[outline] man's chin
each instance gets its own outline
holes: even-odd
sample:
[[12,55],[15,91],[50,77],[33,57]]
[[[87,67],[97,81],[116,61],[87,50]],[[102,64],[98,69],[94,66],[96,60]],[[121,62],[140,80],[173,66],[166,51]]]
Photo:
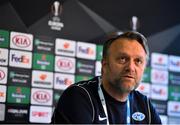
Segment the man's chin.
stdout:
[[122,89],[123,87],[126,92],[130,92],[134,90],[135,88],[135,87],[134,83],[124,83],[126,84],[122,84]]
[[122,81],[121,79],[121,84],[126,85],[130,85],[128,86],[132,85],[135,85],[135,80],[133,79],[123,79]]

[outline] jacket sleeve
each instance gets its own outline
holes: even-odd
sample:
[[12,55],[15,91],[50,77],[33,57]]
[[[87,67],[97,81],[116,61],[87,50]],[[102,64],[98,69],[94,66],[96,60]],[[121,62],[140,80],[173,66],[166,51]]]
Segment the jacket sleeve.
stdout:
[[69,124],[91,124],[93,119],[93,108],[92,103],[88,94],[87,90],[79,86],[72,86],[65,90],[61,96],[57,105],[54,112],[52,119],[52,123]]
[[150,100],[149,101],[150,110],[151,116],[151,124],[162,124],[161,120],[158,113],[157,113]]

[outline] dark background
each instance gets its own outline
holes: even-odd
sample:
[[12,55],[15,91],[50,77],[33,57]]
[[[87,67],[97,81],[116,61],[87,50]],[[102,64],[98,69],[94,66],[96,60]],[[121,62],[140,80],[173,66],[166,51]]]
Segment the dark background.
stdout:
[[[180,0],[123,0],[79,0],[59,0],[62,4],[63,8],[62,13],[60,16],[61,21],[65,26],[59,31],[51,30],[48,25],[48,21],[50,20],[52,15],[52,11],[51,7],[55,0],[0,0],[0,29],[11,31],[15,31],[25,33],[30,33],[36,38],[40,38],[43,40],[50,42],[50,41],[54,42],[54,39],[59,38],[69,39],[70,40],[94,43],[99,44],[103,44],[103,41],[107,39],[109,35],[120,31],[120,32],[133,29],[131,27],[131,22],[132,16],[137,16],[139,21],[139,26],[137,30],[142,33],[147,37],[151,52],[155,52],[167,54],[172,55],[180,56],[180,13]],[[25,118],[29,117],[25,115],[20,117],[13,117],[10,113],[6,115],[6,120],[11,119],[14,123],[18,118],[24,122],[30,122]],[[167,101],[158,101],[157,104],[158,105],[164,104],[164,110],[161,105],[161,109],[165,111],[164,115],[166,112]],[[16,106],[20,108],[27,109],[27,106],[13,105],[7,103],[7,107],[11,107],[16,108]],[[58,90],[54,89],[54,95],[59,96],[62,94]],[[53,99],[55,104],[58,101]],[[175,121],[171,117],[171,122]],[[12,71],[11,67],[8,71]],[[52,55],[55,52],[50,52]],[[176,119],[176,124],[179,123]]]
[[179,43],[180,35],[180,1],[178,0],[112,0],[59,0],[63,5],[63,10],[61,16],[61,21],[65,24],[64,28],[60,31],[52,31],[47,25],[48,17],[51,12],[51,6],[55,0],[0,0],[0,28],[4,29],[13,30],[21,32],[28,32],[39,35],[43,35],[55,37],[71,39],[81,41],[94,43],[101,44],[104,39],[106,39],[107,35],[113,32],[131,30],[131,26],[130,23],[132,16],[137,16],[139,20],[139,26],[138,31],[144,34],[148,38],[151,52],[158,52],[175,55],[180,55],[180,47]]

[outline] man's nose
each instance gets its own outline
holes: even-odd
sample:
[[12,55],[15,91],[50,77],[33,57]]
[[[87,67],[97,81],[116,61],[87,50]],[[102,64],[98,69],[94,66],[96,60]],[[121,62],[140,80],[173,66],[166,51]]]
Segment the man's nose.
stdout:
[[130,72],[135,72],[135,66],[136,66],[134,61],[133,60],[129,60],[129,61],[126,66],[126,70]]

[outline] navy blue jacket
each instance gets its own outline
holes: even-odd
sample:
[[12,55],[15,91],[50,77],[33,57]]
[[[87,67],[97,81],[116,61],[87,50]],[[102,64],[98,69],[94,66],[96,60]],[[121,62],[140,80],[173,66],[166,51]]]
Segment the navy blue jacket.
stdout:
[[[98,93],[98,77],[94,77],[93,79],[86,81],[82,81],[75,84],[71,86],[63,92],[55,109],[52,119],[52,123],[71,124],[77,123],[80,124],[106,124],[106,118]],[[130,94],[130,108],[131,124],[161,124],[161,121],[159,116],[148,98],[137,91],[133,90]],[[116,100],[112,97],[105,91],[103,87],[102,86],[102,90],[105,97],[107,108],[109,120],[110,124],[125,124],[127,115],[126,108],[126,102],[120,102]],[[144,117],[139,119],[142,115],[146,117]]]

